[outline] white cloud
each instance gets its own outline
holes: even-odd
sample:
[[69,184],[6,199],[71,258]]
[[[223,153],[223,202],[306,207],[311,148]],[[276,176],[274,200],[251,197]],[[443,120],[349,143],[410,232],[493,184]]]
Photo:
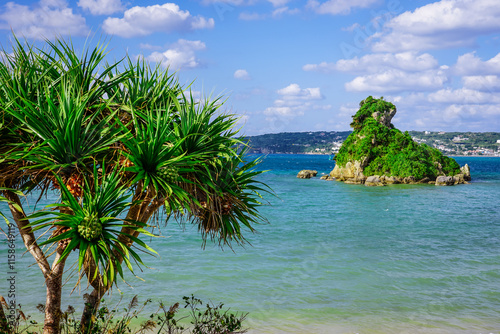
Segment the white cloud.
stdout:
[[193,69],[202,66],[202,62],[196,57],[196,51],[201,51],[206,49],[206,44],[198,40],[199,41],[192,41],[180,39],[164,52],[154,52],[146,59],[156,62],[161,62],[163,66],[168,67],[174,70],[185,69]]
[[369,54],[359,58],[347,59],[341,59],[333,63],[308,64],[302,67],[306,71],[310,71],[331,72],[335,71],[362,74],[345,84],[346,91],[378,93],[390,93],[408,91],[431,91],[443,88],[444,84],[449,80],[449,66],[439,66],[438,60],[428,53],[420,54],[414,51],[395,53],[381,53]]
[[235,79],[244,80],[250,80],[251,78],[249,74],[246,70],[242,69],[239,69],[234,72],[234,77]]
[[493,93],[486,93],[464,88],[454,89],[449,88],[430,93],[414,93],[396,96],[386,96],[386,100],[391,101],[397,105],[398,113],[392,122],[399,128],[406,130],[453,131],[496,131],[500,126],[500,96],[498,97]]
[[448,89],[443,89],[428,95],[428,101],[433,103],[452,104],[464,104],[462,105],[471,104],[485,104],[500,103],[500,95],[491,93],[465,88],[457,89],[446,88]]
[[301,89],[298,84],[290,84],[290,85],[277,91],[278,94],[282,95],[284,99],[289,100],[318,100],[324,98],[321,93],[319,87],[315,88],[309,88]]
[[121,0],[79,0],[77,4],[82,8],[88,10],[94,15],[107,15],[112,14],[116,12],[123,11],[124,7]]
[[187,11],[181,10],[178,5],[171,3],[166,3],[162,5],[155,5],[144,7],[137,6],[125,11],[123,18],[107,18],[103,23],[103,28],[107,33],[126,37],[143,36],[158,32],[169,33],[175,31],[190,31],[198,29],[214,28],[214,18],[207,19],[201,16],[193,16]]
[[497,0],[442,0],[417,8],[413,12],[408,11],[394,18],[384,26],[391,31],[386,34],[376,34],[381,39],[373,45],[373,50],[380,52],[395,52],[407,50],[424,50],[474,46],[477,36],[500,32],[500,7]]
[[277,118],[282,118],[291,119],[297,116],[302,116],[305,112],[313,110],[327,110],[332,107],[329,105],[319,105],[313,102],[324,99],[324,97],[321,93],[319,88],[306,88],[302,89],[298,84],[292,84],[277,91],[280,97],[274,101],[273,106],[266,108],[263,113],[268,116],[267,120],[273,120]]
[[413,91],[430,91],[442,88],[443,86],[448,80],[446,73],[442,70],[431,70],[413,73],[395,69],[393,69],[378,73],[357,77],[344,85],[347,91],[386,93],[394,92]]
[[341,59],[334,63],[323,62],[319,64],[308,64],[303,66],[303,70],[308,71],[330,72],[334,71],[338,71],[356,73],[374,73],[389,69],[398,69],[412,72],[433,69],[438,67],[438,62],[433,56],[427,53],[423,54],[419,54],[415,52],[405,52],[396,54],[386,53],[369,54],[360,58],[356,57],[352,59]]
[[286,7],[281,7],[274,10],[271,15],[274,18],[281,17],[281,16],[286,14],[291,15],[297,14],[300,12],[299,9],[291,9],[285,6]]
[[281,7],[286,5],[290,0],[267,0],[275,7]]
[[0,29],[13,30],[17,35],[21,35],[27,38],[34,38],[38,39],[51,38],[58,35],[84,35],[88,33],[89,29],[86,24],[85,18],[78,14],[74,14],[72,9],[68,7],[67,1],[62,0],[41,0],[38,4],[31,7],[10,2],[6,3],[3,11],[0,15]]
[[463,85],[464,83],[464,88],[482,91],[493,92],[500,92],[500,77],[496,75],[486,75],[484,76],[466,76],[462,77]]
[[378,2],[378,0],[329,0],[322,3],[316,0],[308,0],[307,7],[311,9],[320,14],[331,14],[335,15],[342,14],[349,14],[353,8],[359,7],[360,8],[365,8],[370,6]]
[[251,13],[247,12],[243,12],[239,14],[239,19],[249,21],[259,20],[263,20],[269,18],[278,18],[283,16],[284,15],[292,15],[300,13],[299,9],[291,9],[285,6],[286,7],[280,7],[274,10],[269,14],[265,14],[253,12]]
[[468,53],[458,57],[457,63],[454,67],[454,72],[459,75],[477,75],[496,74],[500,74],[500,53],[494,57],[484,62],[478,57],[473,53]]

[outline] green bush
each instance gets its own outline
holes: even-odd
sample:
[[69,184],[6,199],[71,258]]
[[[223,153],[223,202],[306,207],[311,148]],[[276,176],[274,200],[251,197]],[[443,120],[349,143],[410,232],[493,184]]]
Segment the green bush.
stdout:
[[[224,304],[205,303],[205,308],[202,300],[192,295],[188,297],[183,297],[184,303],[183,308],[188,310],[188,314],[179,316],[178,311],[182,308],[178,302],[169,307],[160,302],[157,310],[149,316],[147,321],[140,321],[145,312],[144,308],[152,302],[151,298],[140,304],[137,296],[133,297],[126,307],[121,307],[122,298],[115,307],[108,307],[105,300],[95,314],[95,320],[85,333],[81,332],[80,322],[75,316],[75,310],[72,306],[68,306],[67,310],[61,314],[60,333],[65,334],[144,334],[148,333],[163,334],[230,334],[246,333],[247,329],[243,329],[243,322],[249,313],[236,313],[224,308]],[[21,305],[18,305],[16,319],[8,323],[5,317],[0,315],[5,324],[0,330],[0,334],[38,334],[43,332],[42,325],[24,314],[21,309]],[[6,301],[0,295],[0,313],[4,315],[3,310],[8,308]],[[45,305],[40,304],[36,307],[40,312],[45,313]]]

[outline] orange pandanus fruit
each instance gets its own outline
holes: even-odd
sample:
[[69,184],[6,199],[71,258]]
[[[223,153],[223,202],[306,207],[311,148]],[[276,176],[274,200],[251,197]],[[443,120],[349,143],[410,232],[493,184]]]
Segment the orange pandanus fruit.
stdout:
[[[81,197],[83,194],[83,175],[82,175],[78,173],[74,173],[70,176],[68,177],[62,176],[62,180],[66,187],[74,197]],[[60,189],[60,187],[57,181],[53,177],[52,181],[52,185],[53,185],[52,189]]]
[[[70,227],[67,227],[59,226],[56,231],[53,232],[53,237],[60,235],[70,230]],[[58,247],[63,250],[67,247],[71,240],[72,239],[67,238],[65,239],[63,239],[58,242]]]
[[127,158],[122,156],[119,161],[120,165],[121,165],[126,168],[129,167],[133,166],[133,163]]
[[70,176],[66,183],[67,188],[73,196],[77,197],[81,197],[83,194],[83,176],[80,174],[75,173]]

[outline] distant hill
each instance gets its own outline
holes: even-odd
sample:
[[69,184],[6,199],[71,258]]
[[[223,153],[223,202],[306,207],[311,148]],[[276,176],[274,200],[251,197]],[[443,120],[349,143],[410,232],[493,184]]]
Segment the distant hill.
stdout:
[[331,132],[322,131],[318,132],[291,132],[272,134],[268,134],[248,137],[250,144],[251,152],[267,154],[272,153],[300,154],[307,153],[314,153],[331,154],[332,150],[336,151],[352,131],[347,131],[339,132],[333,131]]
[[[273,154],[329,154],[336,153],[344,141],[352,131],[319,131],[315,132],[289,132],[246,137],[249,141],[252,153]],[[500,132],[440,132],[418,131],[409,131],[409,133],[415,141],[437,148],[447,155],[493,155],[500,156]]]

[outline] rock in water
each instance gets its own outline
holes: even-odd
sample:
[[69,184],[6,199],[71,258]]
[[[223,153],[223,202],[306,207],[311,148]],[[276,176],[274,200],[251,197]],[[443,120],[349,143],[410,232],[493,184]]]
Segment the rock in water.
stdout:
[[451,176],[438,176],[435,183],[436,185],[447,186],[454,185],[454,178]]
[[344,167],[339,167],[337,164],[334,169],[330,172],[330,176],[338,181],[344,181],[349,183],[360,184],[364,183],[366,179],[363,172],[362,162],[358,161],[353,161],[355,162],[348,161]]
[[366,178],[365,182],[365,186],[383,186],[384,184],[381,179],[380,176],[377,175],[373,175]]
[[310,179],[308,178],[315,177],[317,175],[317,171],[315,170],[302,170],[297,174],[297,178]]
[[[360,102],[360,108],[354,116],[350,127],[354,129],[335,156],[336,166],[329,175],[337,180],[349,183],[369,183],[369,185],[402,183],[409,184],[423,183],[448,184],[460,184],[470,180],[470,168],[466,165],[461,168],[455,160],[444,155],[440,151],[425,144],[417,144],[407,132],[402,132],[394,127],[391,122],[397,111],[395,105],[381,98],[377,100],[371,96]],[[453,177],[445,182],[435,182],[439,176],[446,176]]]
[[460,168],[461,171],[464,176],[464,180],[466,181],[470,181],[471,179],[470,169],[468,165],[469,164],[466,164]]

